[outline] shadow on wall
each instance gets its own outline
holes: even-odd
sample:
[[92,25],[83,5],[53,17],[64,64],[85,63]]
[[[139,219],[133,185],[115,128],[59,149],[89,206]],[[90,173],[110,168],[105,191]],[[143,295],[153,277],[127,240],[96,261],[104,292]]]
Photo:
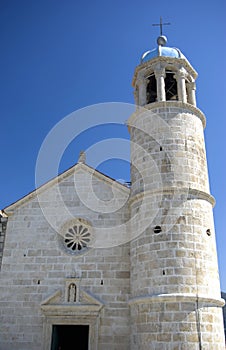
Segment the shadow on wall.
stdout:
[[[226,337],[226,303],[225,306],[223,307],[223,311],[224,325],[225,339]],[[226,293],[225,292],[221,292],[221,296],[225,301],[226,302]]]

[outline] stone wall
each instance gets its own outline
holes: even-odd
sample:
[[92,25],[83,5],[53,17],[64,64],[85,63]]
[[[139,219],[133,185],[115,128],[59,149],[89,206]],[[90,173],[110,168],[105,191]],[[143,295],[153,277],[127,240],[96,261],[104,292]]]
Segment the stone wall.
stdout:
[[220,350],[224,349],[224,340],[221,329],[218,326],[222,320],[222,312],[221,307],[207,307],[204,302],[199,302],[198,306],[196,301],[188,301],[171,300],[166,301],[167,297],[163,297],[155,300],[144,300],[131,305],[131,318],[134,320],[131,335],[131,349],[140,349],[147,350],[151,349],[160,350],[176,349],[185,350],[196,350],[200,349],[213,350]]
[[[147,109],[139,108],[131,117],[128,122],[131,138],[131,145],[132,181],[130,202],[131,208],[131,217],[140,217],[131,228],[132,234],[135,238],[131,242],[131,321],[132,325],[131,338],[131,349],[193,349],[224,349],[224,339],[221,307],[224,303],[221,299],[213,217],[212,210],[214,199],[210,194],[203,131],[205,119],[201,112],[193,106],[170,101],[146,105]],[[134,232],[141,232],[136,237]]]
[[[77,196],[74,189],[74,177],[78,175],[74,174],[61,181],[58,191],[55,185],[48,188],[39,195],[39,202],[35,195],[14,209],[9,217],[2,264],[0,293],[1,297],[1,325],[0,348],[5,350],[9,349],[26,350],[45,349],[45,342],[49,344],[51,335],[45,333],[45,328],[49,322],[41,309],[41,305],[45,300],[58,291],[64,292],[66,279],[76,277],[79,281],[79,287],[82,294],[86,293],[98,300],[103,305],[97,317],[99,339],[98,344],[98,349],[119,349],[124,350],[129,348],[129,308],[127,303],[130,287],[130,274],[129,245],[113,245],[109,247],[88,249],[85,254],[76,254],[72,251],[68,251],[62,243],[62,237],[51,224],[56,224],[60,227],[69,220],[73,222],[73,218],[85,218],[95,230],[93,234],[100,228],[115,226],[127,220],[128,213],[126,208],[113,212],[109,221],[109,213],[101,214],[88,208]],[[94,176],[96,196],[100,192],[103,200],[109,200],[112,192],[112,187],[110,183],[102,181]],[[60,191],[68,210],[67,214],[58,206],[59,202],[58,198]],[[83,321],[92,319],[92,308],[82,317]],[[61,315],[61,323],[65,323],[68,316]],[[85,183],[83,182],[84,193],[89,194],[89,188],[85,189]],[[118,187],[118,200],[120,201],[120,193],[124,190]],[[64,301],[59,305],[59,309],[67,306]],[[76,317],[76,310],[75,315],[70,317],[71,323]],[[85,177],[84,171],[80,171],[78,176],[82,175]],[[45,209],[48,220],[44,217]]]

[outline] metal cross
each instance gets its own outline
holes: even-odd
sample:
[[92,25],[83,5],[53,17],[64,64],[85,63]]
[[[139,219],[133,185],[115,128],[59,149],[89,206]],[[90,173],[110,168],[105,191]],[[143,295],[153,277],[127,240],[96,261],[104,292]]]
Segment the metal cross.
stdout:
[[158,24],[152,24],[152,26],[159,26],[160,28],[160,34],[162,37],[163,32],[162,34],[162,27],[165,25],[169,25],[172,23],[163,23],[162,21],[162,17],[160,17],[160,23]]

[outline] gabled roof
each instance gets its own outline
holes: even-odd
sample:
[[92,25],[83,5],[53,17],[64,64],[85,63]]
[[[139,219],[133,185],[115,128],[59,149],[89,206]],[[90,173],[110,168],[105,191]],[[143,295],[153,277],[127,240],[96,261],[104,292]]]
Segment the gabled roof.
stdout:
[[16,208],[22,205],[28,201],[34,198],[39,194],[50,188],[56,184],[57,183],[59,183],[71,175],[75,172],[82,170],[89,173],[93,176],[94,176],[100,180],[110,185],[115,184],[113,185],[118,187],[119,191],[125,191],[127,194],[130,190],[130,188],[123,184],[110,177],[91,167],[86,164],[78,162],[67,170],[45,183],[39,187],[13,203],[3,209],[2,212],[7,215],[11,215]]

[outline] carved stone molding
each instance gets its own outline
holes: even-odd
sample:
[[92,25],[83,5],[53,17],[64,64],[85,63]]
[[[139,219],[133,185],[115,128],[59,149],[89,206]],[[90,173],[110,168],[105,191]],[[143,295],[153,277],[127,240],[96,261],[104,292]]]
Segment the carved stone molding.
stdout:
[[60,289],[58,290],[42,302],[40,307],[45,317],[45,322],[43,330],[43,350],[49,350],[51,346],[52,331],[53,325],[89,325],[89,350],[98,350],[98,333],[100,312],[103,306],[103,303],[86,291],[80,288],[80,279],[76,278],[68,278],[65,282],[65,287],[64,292]]

